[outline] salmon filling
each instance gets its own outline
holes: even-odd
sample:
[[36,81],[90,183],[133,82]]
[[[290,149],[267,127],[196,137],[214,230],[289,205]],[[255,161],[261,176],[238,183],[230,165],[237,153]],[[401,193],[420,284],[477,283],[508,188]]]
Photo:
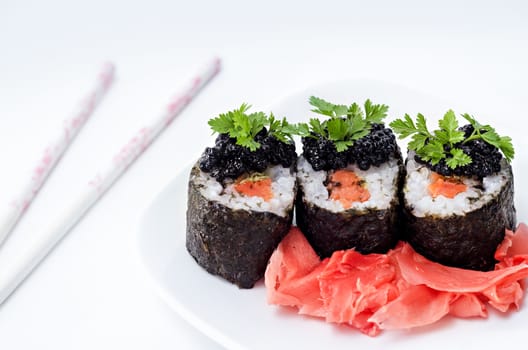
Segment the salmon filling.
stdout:
[[430,185],[428,187],[429,192],[433,198],[435,198],[440,195],[449,198],[454,198],[457,194],[465,192],[467,190],[467,186],[458,179],[451,177],[445,177],[437,173],[432,172],[430,177],[431,181]]
[[266,201],[272,200],[273,196],[273,192],[271,187],[272,181],[270,177],[258,173],[252,175],[248,177],[244,176],[238,178],[234,185],[235,190],[241,194],[250,197],[259,197]]
[[345,209],[350,209],[354,202],[364,202],[370,199],[370,194],[368,190],[365,186],[365,182],[352,171],[344,169],[335,171],[332,175],[331,173],[327,188],[330,194],[330,199],[340,202]]

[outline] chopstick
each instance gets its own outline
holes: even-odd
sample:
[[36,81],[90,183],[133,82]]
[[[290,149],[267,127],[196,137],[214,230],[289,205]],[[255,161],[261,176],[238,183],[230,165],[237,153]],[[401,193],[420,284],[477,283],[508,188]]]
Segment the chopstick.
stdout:
[[94,177],[73,205],[69,206],[68,211],[58,219],[44,235],[29,249],[29,253],[22,256],[6,269],[0,269],[0,304],[2,304],[51,251],[57,244],[126,170],[190,102],[207,83],[220,71],[221,65],[220,60],[216,58],[192,80],[190,86],[185,89],[170,102],[163,113],[149,125],[141,129],[117,154],[107,166]]
[[0,219],[0,247],[4,241],[28,208],[47,178],[86,122],[105,95],[112,83],[114,78],[114,65],[110,63],[105,63],[101,69],[96,83],[94,87],[86,97],[82,100],[77,111],[68,119],[64,121],[62,127],[54,139],[49,143],[44,152],[21,191],[9,204],[9,206]]

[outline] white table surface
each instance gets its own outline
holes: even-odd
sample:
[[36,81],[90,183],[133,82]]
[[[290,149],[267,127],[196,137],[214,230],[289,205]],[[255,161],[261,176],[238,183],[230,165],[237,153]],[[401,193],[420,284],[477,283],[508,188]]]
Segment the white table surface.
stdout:
[[[422,1],[324,1],[263,1],[253,4],[248,1],[128,1],[0,0],[0,211],[5,206],[42,152],[50,136],[74,109],[81,96],[89,89],[101,62],[111,60],[117,64],[117,78],[114,87],[77,138],[9,240],[0,251],[0,269],[9,268],[9,256],[38,235],[59,216],[84,185],[143,124],[159,114],[171,96],[213,55],[221,56],[224,66],[220,75],[186,109],[4,305],[0,306],[0,349],[133,349],[216,348],[215,344],[185,322],[160,300],[141,269],[136,242],[138,224],[149,203],[187,162],[191,161],[211,140],[206,120],[245,101],[265,111],[278,99],[310,85],[341,79],[368,78],[401,84],[476,109],[496,118],[505,113],[516,113],[525,120],[528,76],[528,6],[522,1],[482,2],[439,1],[427,5]],[[526,140],[515,140],[517,146],[527,146]]]

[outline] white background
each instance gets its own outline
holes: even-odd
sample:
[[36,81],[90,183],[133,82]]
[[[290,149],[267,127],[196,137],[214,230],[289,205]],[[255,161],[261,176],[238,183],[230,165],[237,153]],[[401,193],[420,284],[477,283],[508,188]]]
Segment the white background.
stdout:
[[[114,87],[77,138],[6,245],[0,250],[0,269],[9,267],[9,255],[44,231],[60,215],[98,169],[105,165],[135,131],[159,114],[168,101],[206,61],[218,54],[225,64],[221,73],[129,170],[13,296],[0,309],[0,349],[135,349],[214,348],[214,344],[179,318],[155,294],[141,268],[135,240],[141,216],[151,200],[186,164],[196,157],[211,139],[206,120],[245,101],[265,110],[281,97],[317,83],[353,78],[369,78],[403,85],[481,111],[486,117],[500,119],[501,114],[518,115],[519,124],[526,119],[528,68],[528,6],[522,1],[436,1],[298,1],[130,1],[30,1],[0,0],[0,210],[6,205],[27,176],[49,140],[90,87],[102,61],[111,60],[117,64],[117,78]],[[513,136],[519,157],[526,157],[527,142],[522,136],[522,127]]]

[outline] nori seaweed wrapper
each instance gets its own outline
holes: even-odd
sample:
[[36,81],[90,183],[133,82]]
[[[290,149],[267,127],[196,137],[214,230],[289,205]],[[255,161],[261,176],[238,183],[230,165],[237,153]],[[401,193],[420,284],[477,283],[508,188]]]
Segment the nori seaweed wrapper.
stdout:
[[[296,223],[319,256],[323,258],[331,256],[334,251],[343,250],[353,248],[362,254],[379,253],[386,253],[389,249],[393,248],[399,239],[401,210],[398,188],[391,202],[389,208],[377,210],[376,209],[362,210],[349,209],[339,213],[332,212],[307,201],[304,197],[302,185],[298,189],[296,204]],[[400,160],[398,180],[394,187],[399,187],[404,177],[405,170]]]
[[413,247],[416,251],[431,260],[444,265],[468,269],[485,271],[492,270],[496,262],[494,258],[495,251],[504,238],[506,229],[514,230],[516,223],[516,214],[514,204],[514,186],[512,170],[510,165],[506,165],[508,174],[506,182],[497,196],[480,208],[462,215],[453,215],[443,218],[432,216],[416,217],[411,213],[412,208],[406,203],[403,211],[405,232],[404,237]]
[[186,247],[198,264],[211,274],[217,275],[242,288],[252,288],[256,282],[263,277],[269,259],[274,250],[290,229],[293,215],[293,204],[285,218],[269,212],[260,212],[245,210],[234,210],[215,201],[210,201],[200,193],[200,187],[193,180],[201,170],[196,164],[191,171],[188,192]]

